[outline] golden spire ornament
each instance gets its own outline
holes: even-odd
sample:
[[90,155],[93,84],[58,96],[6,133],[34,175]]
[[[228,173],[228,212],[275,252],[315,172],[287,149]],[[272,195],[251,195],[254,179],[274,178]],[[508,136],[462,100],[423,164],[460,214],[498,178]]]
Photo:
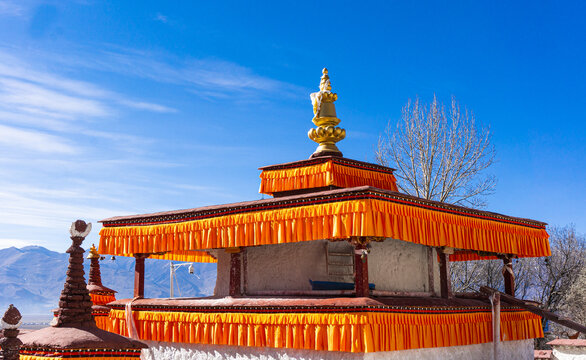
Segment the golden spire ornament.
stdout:
[[337,94],[331,92],[331,84],[328,74],[328,70],[324,67],[319,87],[320,91],[311,94],[311,100],[313,105],[314,117],[312,121],[317,127],[309,130],[308,137],[319,144],[316,150],[311,156],[311,158],[323,156],[342,156],[342,154],[335,144],[344,139],[346,134],[345,129],[336,126],[341,122],[337,117],[334,103],[337,99]]

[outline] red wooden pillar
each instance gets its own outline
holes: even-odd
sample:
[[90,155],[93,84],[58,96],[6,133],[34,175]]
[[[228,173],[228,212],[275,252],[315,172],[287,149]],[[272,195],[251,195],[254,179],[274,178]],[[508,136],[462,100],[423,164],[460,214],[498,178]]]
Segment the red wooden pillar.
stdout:
[[241,290],[242,295],[246,295],[248,290],[248,261],[247,248],[245,247],[241,249],[242,272],[242,292]]
[[134,297],[138,297],[143,298],[144,296],[144,286],[145,264],[145,260],[148,256],[148,254],[135,254],[135,267],[134,290]]
[[368,268],[368,257],[365,244],[355,243],[354,246],[355,250],[354,253],[354,257],[355,287],[356,297],[369,297],[370,293],[369,291]]
[[440,280],[441,298],[448,298],[452,297],[451,286],[450,272],[449,265],[449,255],[444,252],[442,248],[438,248],[438,252],[440,272]]
[[503,258],[503,273],[505,289],[505,293],[512,296],[515,296],[515,280],[512,265],[512,258],[507,256],[508,257]]
[[229,296],[241,296],[241,255],[240,248],[231,248],[225,250],[230,253],[230,273]]

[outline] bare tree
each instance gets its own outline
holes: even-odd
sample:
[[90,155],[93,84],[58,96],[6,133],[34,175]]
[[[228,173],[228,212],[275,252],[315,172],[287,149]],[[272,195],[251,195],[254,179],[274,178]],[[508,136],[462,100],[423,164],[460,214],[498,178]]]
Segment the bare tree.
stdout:
[[481,174],[495,162],[495,151],[492,145],[489,129],[477,127],[474,115],[467,110],[462,111],[454,97],[447,115],[445,107],[435,96],[429,105],[422,103],[417,97],[413,103],[410,99],[403,109],[401,119],[394,127],[390,122],[383,135],[380,136],[375,155],[377,162],[384,165],[397,167],[398,188],[403,192],[423,198],[467,206],[480,207],[485,205],[483,198],[494,191],[496,182],[494,177]]
[[502,271],[503,265],[502,260],[479,260],[475,261],[466,261],[450,262],[450,272],[452,288],[453,292],[475,292],[482,286],[486,286],[504,291],[504,287]]
[[[451,272],[450,271],[452,288],[454,292],[475,292],[482,286],[487,286],[504,292],[503,272],[503,260],[478,260],[476,261],[466,261],[450,262]],[[516,296],[520,298],[527,298],[534,297],[535,293],[534,288],[534,282],[535,271],[537,264],[535,259],[531,258],[525,259],[515,259],[513,267],[515,282]]]
[[561,309],[562,314],[581,324],[586,324],[586,266],[584,266],[574,282],[567,292]]
[[[466,110],[462,111],[453,97],[448,112],[435,96],[430,104],[421,103],[419,99],[409,100],[402,110],[402,116],[395,126],[389,122],[384,132],[379,138],[375,156],[378,163],[397,168],[398,187],[401,191],[421,198],[474,207],[485,206],[484,198],[493,192],[496,182],[495,178],[483,173],[495,162],[495,151],[492,145],[489,129],[477,127],[473,114]],[[586,242],[585,237],[577,234],[573,226],[549,228],[552,256],[548,258],[515,259],[514,269],[517,296],[541,302],[543,308],[553,311],[563,311],[571,318],[576,311],[578,317],[586,314],[586,269]],[[456,262],[452,263],[451,279],[454,292],[476,291],[481,285],[503,290],[502,260]]]
[[[535,293],[532,296],[534,300],[542,303],[543,307],[552,311],[558,311],[564,303],[570,290],[575,282],[579,277],[586,266],[586,239],[583,235],[577,234],[574,226],[571,225],[563,227],[552,226],[548,230],[550,237],[551,256],[536,259],[536,264],[534,282]],[[582,306],[586,306],[586,299],[583,299]]]

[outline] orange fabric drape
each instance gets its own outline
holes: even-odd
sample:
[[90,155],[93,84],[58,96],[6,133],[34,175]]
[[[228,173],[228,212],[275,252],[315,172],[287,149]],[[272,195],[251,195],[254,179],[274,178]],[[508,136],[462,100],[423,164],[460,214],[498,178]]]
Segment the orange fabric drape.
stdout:
[[144,226],[103,227],[100,232],[100,253],[127,256],[134,253],[166,252],[177,253],[193,250],[286,243],[324,239],[343,239],[355,236],[370,236],[390,238],[431,246],[446,246],[457,248],[518,255],[527,257],[550,256],[548,235],[544,228],[538,228],[455,214],[394,202],[375,199],[356,199],[351,200],[227,215],[185,222]]
[[[227,345],[250,346],[355,352],[373,352],[485,343],[492,341],[492,314],[488,312],[437,314],[426,314],[379,312],[339,313],[243,313],[219,312],[215,313],[135,311],[134,315],[140,339],[170,342]],[[501,341],[536,338],[543,336],[540,317],[525,311],[501,312]],[[110,326],[108,330],[126,336],[126,328],[123,310],[112,310],[110,314]]]
[[94,305],[104,305],[108,303],[116,300],[115,296],[113,294],[111,295],[106,295],[96,294],[90,293],[90,297]]
[[260,174],[261,182],[259,192],[271,195],[276,192],[288,191],[301,189],[334,186],[345,188],[360,186],[371,186],[382,189],[397,191],[396,179],[392,173],[382,172],[375,169],[359,168],[338,163],[334,160],[330,160],[319,164],[294,168],[290,168],[270,170],[265,170]]
[[469,251],[458,251],[453,254],[449,254],[449,260],[452,261],[465,261],[486,260],[493,260],[500,259],[495,255],[480,255],[477,253]]
[[[216,263],[218,260],[206,252],[200,251],[175,251],[159,255],[153,254],[148,257],[154,259],[169,260],[188,262],[209,263]],[[128,256],[127,254],[123,256]]]
[[108,314],[104,314],[96,315],[94,313],[94,317],[96,324],[96,326],[101,329],[107,331],[109,327],[109,321]]

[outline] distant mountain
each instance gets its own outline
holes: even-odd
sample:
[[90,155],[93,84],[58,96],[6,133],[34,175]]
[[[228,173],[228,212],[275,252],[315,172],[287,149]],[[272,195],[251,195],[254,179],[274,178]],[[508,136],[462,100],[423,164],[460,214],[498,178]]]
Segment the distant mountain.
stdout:
[[[9,304],[13,304],[24,314],[47,314],[57,306],[60,294],[63,287],[69,258],[68,254],[55,252],[39,246],[28,246],[19,249],[14,247],[4,249],[0,249],[0,313],[3,313]],[[216,274],[216,264],[202,264],[194,263],[194,275],[188,273],[188,267],[184,266],[176,269],[179,291],[175,285],[175,296],[188,296],[192,297],[211,295],[215,286]],[[134,258],[118,257],[114,260],[108,257],[100,262],[103,285],[117,291],[116,299],[131,298],[133,294],[134,276]],[[147,259],[145,266],[145,297],[162,298],[169,296],[169,261]],[[89,272],[89,260],[85,260],[86,280]]]

